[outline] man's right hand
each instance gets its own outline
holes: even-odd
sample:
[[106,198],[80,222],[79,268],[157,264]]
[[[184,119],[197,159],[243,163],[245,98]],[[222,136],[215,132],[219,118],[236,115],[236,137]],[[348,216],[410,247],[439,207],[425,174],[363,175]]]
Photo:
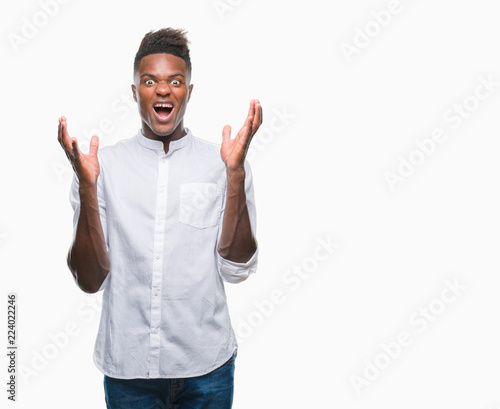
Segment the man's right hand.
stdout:
[[99,204],[97,194],[97,180],[100,170],[97,154],[99,142],[97,136],[93,136],[91,140],[89,154],[85,155],[79,149],[76,138],[70,138],[67,131],[67,124],[65,116],[59,119],[58,139],[78,177],[80,205],[78,220],[74,239],[68,255],[68,265],[80,288],[87,293],[94,293],[98,291],[110,270],[110,261],[100,216]]
[[58,140],[64,150],[66,155],[78,177],[80,186],[93,187],[96,185],[97,180],[100,170],[97,154],[99,144],[99,140],[97,136],[92,137],[90,144],[89,154],[83,154],[80,149],[76,138],[70,138],[67,129],[67,122],[65,116],[59,118],[58,136]]

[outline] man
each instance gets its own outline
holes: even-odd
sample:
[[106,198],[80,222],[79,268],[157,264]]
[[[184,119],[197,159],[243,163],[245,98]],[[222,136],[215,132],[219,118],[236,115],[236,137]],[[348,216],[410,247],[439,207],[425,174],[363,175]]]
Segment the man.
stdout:
[[102,314],[94,354],[95,364],[103,373],[107,408],[228,408],[232,407],[234,363],[237,347],[236,339],[230,322],[223,282],[241,282],[256,270],[258,253],[255,237],[255,213],[251,173],[245,156],[252,138],[262,122],[262,111],[259,101],[252,100],[244,125],[233,140],[229,126],[224,126],[221,146],[197,139],[183,123],[184,114],[193,89],[188,43],[184,31],[168,28],[145,34],[135,58],[133,96],[138,105],[143,127],[136,136],[98,151],[98,137],[92,137],[88,156],[81,152],[76,139],[69,136],[65,117],[59,118],[58,139],[75,171],[70,199],[75,211],[73,243],[68,254],[68,265],[79,287],[90,294],[104,289]]

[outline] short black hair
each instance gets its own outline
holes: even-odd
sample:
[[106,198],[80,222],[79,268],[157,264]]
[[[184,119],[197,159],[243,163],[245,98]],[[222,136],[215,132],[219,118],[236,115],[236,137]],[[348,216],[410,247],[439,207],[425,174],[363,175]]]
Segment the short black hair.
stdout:
[[151,31],[146,34],[142,40],[134,60],[134,76],[143,57],[152,54],[165,53],[174,55],[183,59],[186,65],[188,72],[191,73],[191,62],[190,57],[189,42],[186,35],[186,31],[182,29],[166,28],[155,31]]

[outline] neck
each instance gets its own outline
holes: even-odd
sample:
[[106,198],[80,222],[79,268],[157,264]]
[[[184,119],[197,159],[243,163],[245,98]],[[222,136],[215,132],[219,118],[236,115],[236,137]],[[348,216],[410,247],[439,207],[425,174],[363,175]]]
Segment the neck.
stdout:
[[173,132],[167,135],[159,135],[154,132],[146,123],[142,122],[142,133],[146,138],[163,142],[165,154],[168,152],[170,142],[172,141],[179,140],[187,134],[184,130],[183,121],[182,121],[176,128]]

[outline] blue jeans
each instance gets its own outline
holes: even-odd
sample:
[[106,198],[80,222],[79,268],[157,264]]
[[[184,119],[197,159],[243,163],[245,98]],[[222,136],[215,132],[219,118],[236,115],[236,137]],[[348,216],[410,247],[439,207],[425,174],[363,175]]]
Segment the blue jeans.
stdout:
[[107,409],[231,409],[233,399],[234,371],[236,352],[224,365],[205,375],[190,378],[168,379],[120,379],[104,376],[104,386]]

